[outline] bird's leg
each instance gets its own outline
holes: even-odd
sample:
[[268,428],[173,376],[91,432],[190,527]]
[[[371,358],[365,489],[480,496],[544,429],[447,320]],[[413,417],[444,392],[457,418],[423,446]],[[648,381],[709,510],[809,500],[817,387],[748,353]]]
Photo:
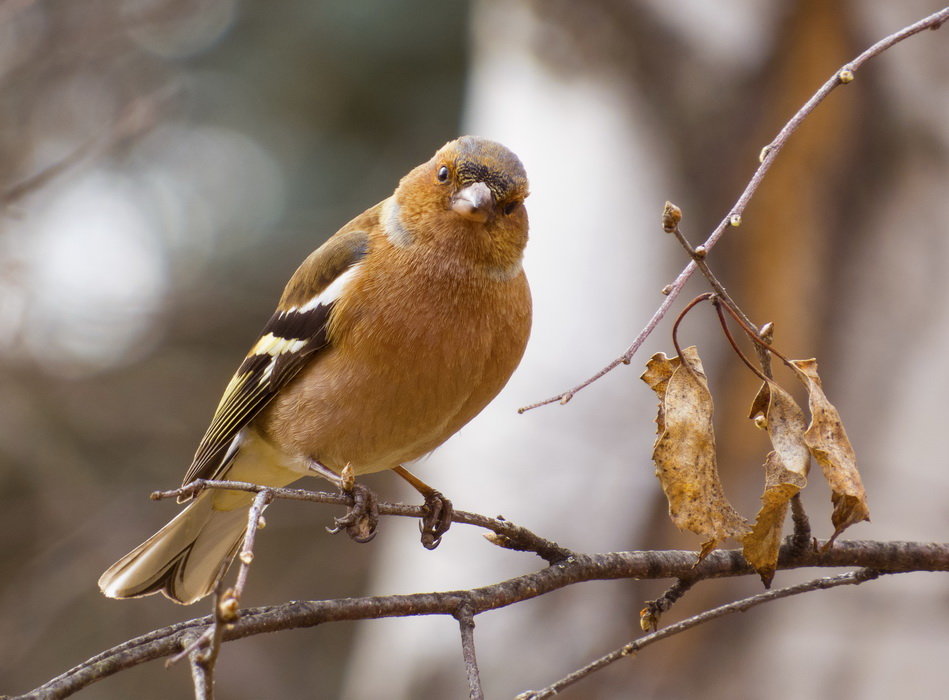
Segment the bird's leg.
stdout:
[[353,498],[353,504],[344,516],[334,519],[334,527],[326,529],[333,535],[344,529],[354,541],[361,543],[369,542],[376,536],[379,515],[376,495],[365,486],[356,483],[354,473],[350,465],[345,466],[339,475],[315,460],[310,460],[309,469],[331,481],[346,495]]
[[437,490],[431,487],[402,466],[396,466],[392,470],[405,480],[423,496],[427,513],[420,521],[421,541],[423,546],[428,549],[435,549],[440,543],[442,537],[448,530],[452,522],[453,507],[451,501]]

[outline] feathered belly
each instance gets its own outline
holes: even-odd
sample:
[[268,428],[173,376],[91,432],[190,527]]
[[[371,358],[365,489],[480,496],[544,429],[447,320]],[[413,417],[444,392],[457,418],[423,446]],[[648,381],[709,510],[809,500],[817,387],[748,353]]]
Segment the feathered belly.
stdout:
[[357,474],[384,470],[417,458],[433,450],[486,405],[500,388],[485,380],[485,359],[433,357],[432,352],[418,352],[410,362],[375,364],[373,372],[365,372],[366,363],[347,362],[338,351],[330,350],[300,374],[256,421],[264,434],[289,456],[299,455],[315,459],[327,467],[337,471],[349,463]]
[[529,331],[530,297],[523,275],[507,283],[521,287],[515,295],[492,287],[493,294],[481,289],[440,289],[434,283],[425,301],[414,304],[411,320],[387,306],[399,301],[398,280],[392,280],[386,296],[381,288],[366,308],[375,310],[370,314],[349,309],[339,315],[347,323],[334,323],[330,346],[303,369],[254,422],[266,437],[289,456],[307,456],[336,471],[350,464],[357,474],[388,469],[431,452],[478,413],[500,391],[521,359]]

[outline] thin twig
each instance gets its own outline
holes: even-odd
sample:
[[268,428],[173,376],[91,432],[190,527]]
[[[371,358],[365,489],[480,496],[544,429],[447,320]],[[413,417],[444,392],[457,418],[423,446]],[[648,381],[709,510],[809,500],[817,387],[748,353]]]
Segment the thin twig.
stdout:
[[222,644],[224,632],[228,627],[223,605],[226,595],[222,590],[223,585],[220,579],[216,586],[213,599],[214,611],[214,621],[205,634],[207,642],[204,648],[194,650],[190,655],[192,668],[196,664],[204,669],[203,676],[205,687],[201,689],[195,684],[195,692],[196,700],[213,700],[214,692],[214,675],[216,664]]
[[[210,645],[214,632],[213,624],[209,624],[200,634],[193,634],[185,636],[182,640],[181,649],[165,661],[165,667],[170,668],[186,658],[192,659],[193,655],[202,651]],[[213,615],[206,618],[213,623]]]
[[214,695],[213,662],[209,665],[202,655],[199,647],[198,640],[205,635],[193,635],[193,639],[185,646],[194,648],[188,655],[192,678],[195,690],[195,700],[213,700]]
[[804,509],[802,500],[799,492],[791,498],[791,504],[792,520],[794,528],[793,533],[790,538],[790,547],[792,552],[796,554],[800,554],[804,552],[808,546],[813,545],[811,526],[807,515]]
[[484,695],[481,683],[479,668],[477,662],[474,638],[475,621],[470,606],[464,604],[459,607],[453,616],[458,620],[460,628],[462,649],[471,700],[484,700]]
[[[682,351],[678,339],[678,328],[685,317],[694,307],[700,303],[714,298],[714,294],[707,292],[697,296],[688,303],[677,316],[673,326],[671,335],[673,344],[678,357],[682,358]],[[691,369],[687,363],[683,361],[683,366],[687,366]]]
[[[213,700],[214,670],[223,637],[224,626],[218,623],[217,615],[210,618],[213,622],[201,631],[197,629],[182,636],[181,643],[181,651],[169,657],[165,663],[165,667],[170,668],[186,657],[189,662],[196,700]],[[214,595],[215,610],[220,597],[220,581]]]
[[263,489],[257,492],[252,505],[248,512],[248,522],[239,556],[240,566],[234,587],[223,591],[226,565],[222,569],[216,583],[212,605],[213,623],[200,635],[195,635],[181,653],[168,660],[166,667],[172,665],[185,656],[189,658],[195,690],[195,700],[213,700],[214,670],[223,639],[224,631],[239,618],[240,599],[246,584],[254,554],[255,537],[259,528],[263,526],[263,511],[274,497],[270,489]]
[[757,594],[740,600],[717,607],[686,619],[633,641],[538,691],[527,691],[518,695],[516,700],[539,700],[553,696],[565,688],[618,660],[638,653],[644,647],[712,620],[737,612],[744,612],[756,606],[779,599],[813,591],[832,588],[844,585],[856,585],[876,578],[882,573],[873,569],[864,568],[853,572],[831,577],[824,577],[800,584]]
[[[854,59],[840,68],[828,79],[781,129],[773,140],[761,152],[759,165],[732,208],[711,233],[702,245],[707,253],[713,248],[729,227],[739,226],[746,208],[777,156],[793,133],[810,113],[838,86],[852,82],[855,73],[869,60],[909,37],[930,28],[936,29],[949,19],[949,6],[878,41]],[[645,326],[626,351],[595,374],[572,388],[552,397],[520,408],[518,414],[553,403],[565,404],[577,393],[621,365],[629,364],[632,358],[668,311],[686,283],[698,267],[693,259],[663,291],[666,297]]]
[[681,577],[660,596],[655,600],[647,601],[645,606],[640,612],[640,625],[644,632],[653,632],[657,630],[660,617],[666,612],[697,583],[698,579],[690,577]]
[[[254,558],[254,547],[256,535],[259,528],[263,526],[263,513],[268,504],[273,500],[274,496],[272,489],[258,491],[248,515],[248,523],[241,550],[238,556],[240,565],[234,587],[230,592],[229,598],[234,601],[234,608],[238,606],[246,584],[250,567]],[[231,605],[226,598],[221,604],[227,606]]]
[[[674,221],[674,225],[666,230],[674,235],[680,244],[689,255],[723,304],[729,307],[733,313],[741,317],[747,326],[756,327],[744,311],[730,295],[722,283],[712,271],[706,259],[708,251],[704,246],[693,248],[679,227],[681,219],[681,211]],[[762,369],[762,373],[770,379],[770,356],[765,348],[755,343],[755,347]],[[747,361],[729,333],[724,321],[722,321],[723,328],[734,349],[757,375],[757,370]],[[774,326],[765,326],[757,333],[762,334],[766,328]],[[666,202],[666,208],[676,206]],[[719,315],[721,320],[721,311]],[[679,211],[678,207],[674,208]]]
[[760,379],[767,384],[769,378],[765,376],[763,372],[753,365],[738,345],[729,328],[723,309],[725,306],[717,297],[713,301],[720,323],[723,333],[734,351],[748,368],[752,372]]
[[[501,518],[491,518],[475,513],[453,510],[452,522],[476,526],[492,531],[493,535],[486,535],[487,539],[494,544],[504,548],[535,553],[552,565],[570,558],[574,553],[556,543],[536,535],[528,529]],[[178,489],[153,492],[150,496],[154,501],[181,496],[193,496],[204,489],[216,489],[246,491],[252,493],[269,492],[274,499],[295,500],[349,506],[353,505],[353,498],[344,494],[285,488],[272,488],[246,482],[198,479]],[[406,517],[422,517],[427,513],[426,506],[415,506],[397,503],[378,502],[379,515],[392,515]]]
[[[213,678],[213,670],[220,648],[223,637],[224,624],[221,618],[221,602],[224,596],[223,587],[223,576],[216,581],[213,599],[213,614],[208,618],[212,622],[199,634],[187,635],[183,641],[181,651],[166,660],[165,667],[169,668],[187,657],[192,667],[192,674],[196,681],[198,676],[194,676],[194,665],[198,663],[204,670],[204,675]],[[196,685],[196,695],[198,690]]]

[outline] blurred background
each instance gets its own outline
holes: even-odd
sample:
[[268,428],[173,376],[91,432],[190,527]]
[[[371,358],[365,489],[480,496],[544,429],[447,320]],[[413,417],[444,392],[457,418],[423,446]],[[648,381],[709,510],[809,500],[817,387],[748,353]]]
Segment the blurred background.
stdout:
[[[838,66],[877,39],[939,8],[936,2],[690,0],[402,1],[4,0],[0,8],[0,693],[22,693],[104,649],[166,624],[207,613],[206,603],[184,610],[159,597],[122,602],[103,599],[95,585],[102,570],[173,516],[175,504],[149,502],[148,492],[177,485],[226,383],[300,260],[347,220],[391,193],[401,176],[458,133],[478,133],[502,141],[522,157],[530,177],[532,236],[526,263],[535,298],[536,326],[522,366],[498,401],[415,470],[463,509],[504,516],[580,552],[698,546],[697,538],[673,532],[650,461],[655,397],[637,378],[650,353],[671,349],[666,322],[635,359],[561,406],[516,415],[515,409],[573,386],[623,351],[661,300],[659,293],[686,261],[657,223],[664,199],[684,208],[683,230],[697,243],[725,215],[777,129]],[[942,443],[949,375],[937,362],[949,352],[949,224],[949,47],[944,30],[908,40],[864,67],[853,84],[834,93],[792,137],[743,219],[709,258],[753,320],[776,322],[776,343],[793,357],[818,356],[829,397],[840,408],[862,464],[873,520],[846,533],[852,538],[945,540],[949,529],[949,468]],[[943,575],[915,574],[789,600],[711,624],[619,663],[562,695],[573,698],[934,697],[949,678],[949,590]],[[456,527],[434,553],[420,548],[415,522],[388,518],[374,542],[363,546],[324,533],[333,508],[282,502],[269,509],[244,603],[252,606],[296,600],[481,586],[539,568],[540,559],[491,547],[471,528]],[[230,643],[219,659],[218,690],[223,698],[462,698],[467,692],[455,620],[438,618],[337,624]],[[477,618],[476,638],[486,695],[497,699],[542,686],[636,636],[642,601],[661,595],[666,582],[592,582]],[[683,328],[685,342],[699,344],[716,395],[721,467],[732,502],[749,518],[756,512],[766,441],[744,417],[756,386],[697,313]],[[167,698],[191,695],[188,669],[151,662],[87,688],[80,698]],[[663,623],[761,589],[750,579],[706,583],[679,602]],[[818,536],[829,536],[829,495],[816,472],[803,496]],[[366,480],[384,499],[416,499],[389,474]],[[774,584],[785,586],[815,573],[779,571]]]

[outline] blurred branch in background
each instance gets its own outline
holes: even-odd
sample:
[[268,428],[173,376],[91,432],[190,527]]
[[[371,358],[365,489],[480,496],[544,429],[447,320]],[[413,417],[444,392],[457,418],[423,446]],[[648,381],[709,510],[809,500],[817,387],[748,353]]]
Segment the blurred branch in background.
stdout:
[[141,137],[163,119],[162,111],[171,96],[164,92],[137,97],[122,110],[115,122],[107,127],[102,135],[80,145],[67,156],[4,190],[0,195],[0,209],[7,209],[17,204],[21,199],[47,185],[55,178],[82,162],[86,158],[93,159],[107,155],[112,147]]

